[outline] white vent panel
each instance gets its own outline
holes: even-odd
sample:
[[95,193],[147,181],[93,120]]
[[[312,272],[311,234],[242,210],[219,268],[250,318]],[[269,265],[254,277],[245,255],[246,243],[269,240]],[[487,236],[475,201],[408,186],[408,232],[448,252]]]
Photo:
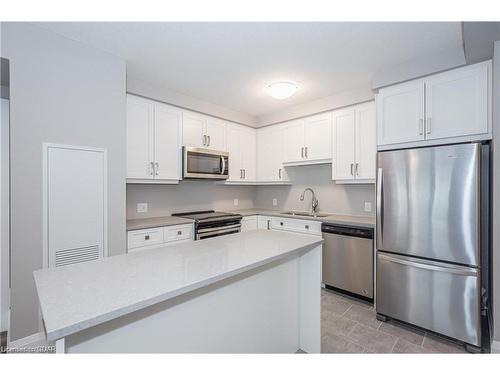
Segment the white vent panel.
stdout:
[[55,256],[55,266],[58,267],[78,263],[85,262],[98,259],[100,257],[99,246],[96,245],[94,246],[85,247],[56,251]]

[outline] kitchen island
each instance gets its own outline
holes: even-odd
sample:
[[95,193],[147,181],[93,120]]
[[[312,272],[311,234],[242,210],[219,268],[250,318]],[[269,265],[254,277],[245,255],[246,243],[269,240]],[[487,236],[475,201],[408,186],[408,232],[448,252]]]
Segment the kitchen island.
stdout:
[[293,353],[300,349],[307,352],[320,352],[320,296],[322,239],[318,237],[277,231],[257,230],[122,255],[59,268],[36,270],[34,274],[47,340],[55,342],[57,352],[90,352],[95,353],[152,352],[161,353],[274,352]]

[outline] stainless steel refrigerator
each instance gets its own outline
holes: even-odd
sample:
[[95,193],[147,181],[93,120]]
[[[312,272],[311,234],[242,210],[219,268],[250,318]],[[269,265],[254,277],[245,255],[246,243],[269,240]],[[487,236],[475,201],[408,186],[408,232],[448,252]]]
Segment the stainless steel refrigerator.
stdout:
[[489,145],[478,143],[461,144],[379,152],[377,163],[377,217],[376,310],[379,319],[391,318],[406,322],[466,343],[470,350],[478,349],[489,350],[490,334],[489,324],[490,314],[490,275],[489,268],[490,220]]

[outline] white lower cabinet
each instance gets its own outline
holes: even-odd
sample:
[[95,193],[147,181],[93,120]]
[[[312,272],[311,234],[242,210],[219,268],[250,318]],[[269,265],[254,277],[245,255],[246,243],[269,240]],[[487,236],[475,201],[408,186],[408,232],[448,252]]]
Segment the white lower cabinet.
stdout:
[[335,112],[333,116],[333,134],[332,138],[333,148],[332,171],[332,179],[337,182],[346,183],[371,183],[375,181],[376,158],[376,123],[375,106],[373,102],[354,106]]
[[151,228],[138,230],[128,231],[127,236],[127,248],[128,252],[137,250],[150,249],[173,244],[177,244],[182,242],[191,241],[194,239],[194,229],[193,224],[182,224],[184,225],[179,225]]
[[273,217],[271,220],[271,229],[276,230],[280,230],[308,234],[321,236],[321,222],[317,221],[306,220],[298,219],[293,219],[278,217]]
[[245,232],[258,229],[258,217],[257,215],[253,215],[251,216],[247,216],[242,218],[241,223],[241,232]]
[[272,217],[259,215],[258,218],[258,229],[265,229],[270,230],[271,228],[271,223]]

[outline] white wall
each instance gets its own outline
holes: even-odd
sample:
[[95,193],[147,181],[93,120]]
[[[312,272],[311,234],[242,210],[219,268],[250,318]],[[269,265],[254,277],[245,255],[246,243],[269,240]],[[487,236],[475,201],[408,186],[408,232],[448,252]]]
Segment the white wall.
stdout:
[[[311,204],[311,194],[307,191],[304,201],[300,201],[299,198],[302,192],[306,187],[310,187],[314,190],[319,201],[318,211],[338,214],[361,215],[367,216],[374,215],[375,205],[375,188],[374,184],[351,185],[345,185],[335,184],[331,179],[331,164],[310,166],[292,167],[287,168],[290,178],[294,184],[290,186],[259,186],[257,190],[255,205],[260,208],[269,208],[299,210],[310,210]],[[364,212],[364,202],[372,202],[372,213]],[[272,204],[273,197],[278,199],[278,205],[274,208]]]
[[[253,208],[254,204],[256,188],[253,186],[224,186],[208,181],[181,181],[179,185],[138,185],[127,184],[127,219],[146,217],[155,217],[169,215],[176,212],[182,212],[204,210],[211,210],[238,209]],[[148,213],[136,213],[136,207],[137,203],[148,203],[149,208]],[[233,200],[238,199],[238,206],[234,206]]]
[[34,334],[40,330],[37,299],[32,272],[42,267],[42,143],[48,142],[98,147],[108,149],[108,183],[108,229],[109,251],[111,255],[125,252],[126,248],[126,194],[125,184],[126,158],[126,69],[125,62],[115,56],[100,51],[28,23],[2,23],[2,55],[10,60],[11,167],[11,244],[12,260],[11,309],[11,341]]

